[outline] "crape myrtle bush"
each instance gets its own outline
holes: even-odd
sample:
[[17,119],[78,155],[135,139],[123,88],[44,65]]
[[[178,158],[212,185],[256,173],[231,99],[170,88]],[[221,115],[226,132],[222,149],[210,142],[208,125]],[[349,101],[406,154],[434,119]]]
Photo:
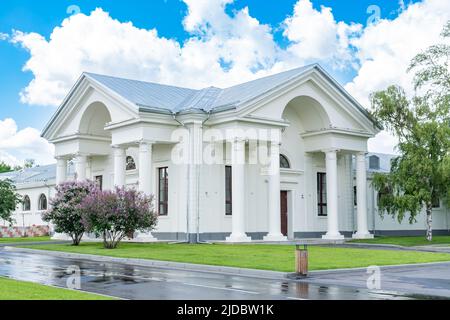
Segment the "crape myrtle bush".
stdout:
[[51,209],[42,215],[44,221],[53,223],[56,232],[68,234],[73,239],[73,245],[79,245],[85,232],[91,232],[103,237],[105,248],[116,248],[122,239],[138,230],[144,232],[153,230],[157,222],[157,217],[152,206],[153,198],[133,189],[117,188],[113,191],[101,191],[94,181],[69,181],[56,186],[56,196],[50,201]]
[[50,201],[51,209],[42,215],[44,221],[53,223],[55,232],[68,234],[72,239],[74,245],[79,245],[81,241],[82,237],[86,230],[82,220],[82,210],[80,210],[79,205],[88,194],[94,192],[98,189],[95,183],[91,181],[85,181],[81,182],[77,181],[69,181],[56,186],[56,196]]
[[146,232],[154,229],[157,222],[157,216],[154,211],[152,204],[152,198],[144,194],[133,189],[117,188],[113,191],[103,191],[96,188],[77,206],[82,214],[82,223],[88,232],[92,232],[99,236],[103,237],[105,249],[115,249],[122,239],[136,231]]

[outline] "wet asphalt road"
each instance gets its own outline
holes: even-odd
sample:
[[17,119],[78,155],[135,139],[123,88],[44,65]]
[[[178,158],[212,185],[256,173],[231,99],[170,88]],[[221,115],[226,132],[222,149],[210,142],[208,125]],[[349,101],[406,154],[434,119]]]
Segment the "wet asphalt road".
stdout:
[[373,299],[409,299],[409,297],[390,293],[374,292],[341,286],[331,286],[284,280],[273,280],[200,272],[174,270],[132,266],[124,264],[96,262],[78,259],[53,257],[45,255],[6,251],[0,247],[0,275],[20,280],[28,281],[61,287],[66,287],[67,279],[71,276],[66,272],[69,266],[78,266],[81,271],[81,289],[85,291],[113,296],[125,299],[142,300],[277,300],[294,299],[333,300],[337,299],[350,300]]

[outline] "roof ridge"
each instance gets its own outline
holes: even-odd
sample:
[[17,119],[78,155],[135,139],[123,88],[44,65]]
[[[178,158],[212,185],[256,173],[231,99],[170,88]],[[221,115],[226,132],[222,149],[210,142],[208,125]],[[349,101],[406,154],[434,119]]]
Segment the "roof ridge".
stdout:
[[190,88],[167,84],[160,83],[156,82],[140,80],[122,77],[108,75],[95,73],[89,72],[83,72],[84,75],[91,76],[98,76],[113,79],[131,81],[140,83],[145,84],[168,87],[176,88],[186,90],[196,91],[195,92],[202,90]]

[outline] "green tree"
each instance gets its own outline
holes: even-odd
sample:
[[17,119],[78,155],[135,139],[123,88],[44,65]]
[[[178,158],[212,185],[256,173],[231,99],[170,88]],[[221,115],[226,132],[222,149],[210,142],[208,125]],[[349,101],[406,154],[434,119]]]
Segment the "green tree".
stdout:
[[4,162],[2,162],[4,161],[0,162],[0,173],[3,173],[12,171],[12,167]]
[[[409,223],[417,222],[416,218],[425,207],[427,218],[427,226],[426,239],[432,241],[432,210],[434,201],[445,200],[450,204],[450,77],[448,62],[450,57],[450,46],[443,44],[431,47],[416,56],[412,61],[408,71],[415,70],[414,82],[416,93],[412,100],[408,98],[403,89],[397,86],[390,86],[387,90],[375,93],[371,96],[374,117],[388,130],[394,134],[399,140],[398,149],[400,155],[392,160],[390,174],[375,174],[373,181],[374,187],[383,194],[379,202],[379,207],[382,215],[386,213],[397,218],[401,223],[409,212]],[[445,27],[442,36],[446,39],[450,39],[450,20]]]
[[7,221],[11,226],[14,222],[12,215],[13,211],[16,209],[17,205],[21,203],[21,199],[20,195],[16,193],[16,188],[13,183],[9,180],[0,180],[0,219]]
[[33,159],[26,159],[24,165],[24,167],[25,169],[32,168],[35,166],[35,162],[37,162]]

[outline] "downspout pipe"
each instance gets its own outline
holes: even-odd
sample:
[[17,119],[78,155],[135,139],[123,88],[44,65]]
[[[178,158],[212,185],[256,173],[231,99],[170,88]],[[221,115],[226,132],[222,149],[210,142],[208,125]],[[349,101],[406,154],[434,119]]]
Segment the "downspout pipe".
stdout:
[[[200,183],[201,173],[198,167],[197,170],[197,191],[198,189],[197,196],[197,209],[196,207],[197,215],[197,224],[196,229],[197,233],[196,238],[196,242],[199,244],[210,244],[212,243],[201,241],[200,238]],[[211,111],[209,111],[206,120],[202,122],[202,128],[201,126],[202,130],[204,126],[210,119],[211,115]]]
[[[186,197],[186,237],[185,241],[172,242],[171,244],[177,244],[190,243],[189,234],[189,226],[190,228],[189,221],[189,197]],[[186,189],[187,190],[189,189],[190,179],[190,170],[189,165],[187,169]],[[173,116],[173,120],[180,124],[183,128],[186,128],[186,125],[178,120],[176,117],[176,113],[173,113],[172,118]]]

